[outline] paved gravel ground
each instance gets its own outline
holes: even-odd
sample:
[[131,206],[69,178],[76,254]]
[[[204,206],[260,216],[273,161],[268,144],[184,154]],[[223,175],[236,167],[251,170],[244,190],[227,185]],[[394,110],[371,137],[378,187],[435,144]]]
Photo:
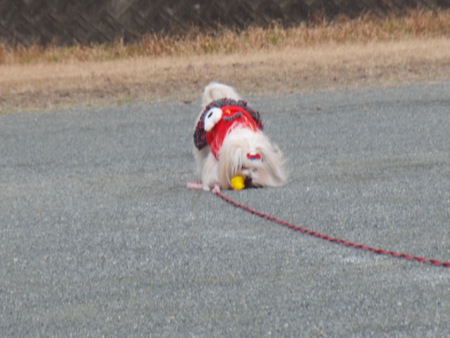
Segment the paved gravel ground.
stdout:
[[[62,111],[23,112],[0,115],[0,330],[3,336],[315,336],[380,336],[436,337],[450,334],[450,269],[378,255],[324,241],[290,230],[237,209],[210,193],[185,189],[185,182],[193,179],[191,149],[193,127],[200,101],[189,104],[144,102],[95,108],[74,108]],[[289,159],[290,184],[282,188],[229,191],[226,195],[269,214],[319,232],[376,247],[450,261],[450,80],[435,84],[359,91],[320,92],[273,97],[250,97],[250,104],[261,112],[267,133],[284,151]]]

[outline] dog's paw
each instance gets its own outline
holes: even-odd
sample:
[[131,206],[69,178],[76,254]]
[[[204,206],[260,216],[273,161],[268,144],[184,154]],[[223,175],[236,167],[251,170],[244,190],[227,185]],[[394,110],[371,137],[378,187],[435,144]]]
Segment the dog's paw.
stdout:
[[221,189],[219,184],[215,184],[212,190],[212,191],[214,194],[219,193],[220,193]]
[[189,189],[202,189],[205,191],[211,191],[214,193],[220,192],[221,189],[219,185],[218,184],[214,184],[213,186],[204,185],[200,182],[187,182],[186,187]]
[[205,191],[212,191],[213,193],[217,193],[219,192],[220,194],[221,188],[219,184],[215,184],[211,186],[207,185],[203,185],[202,188]]

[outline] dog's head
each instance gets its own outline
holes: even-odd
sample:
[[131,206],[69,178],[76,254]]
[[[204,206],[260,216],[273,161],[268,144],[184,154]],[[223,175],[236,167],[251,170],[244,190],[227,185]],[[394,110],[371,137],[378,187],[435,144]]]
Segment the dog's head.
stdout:
[[284,160],[281,152],[278,147],[274,146],[264,134],[260,131],[254,131],[249,128],[237,128],[232,130],[226,137],[221,147],[218,160],[219,170],[219,180],[222,187],[231,186],[231,178],[237,175],[242,175],[245,179],[245,187],[281,186],[286,183],[286,175],[283,168]]

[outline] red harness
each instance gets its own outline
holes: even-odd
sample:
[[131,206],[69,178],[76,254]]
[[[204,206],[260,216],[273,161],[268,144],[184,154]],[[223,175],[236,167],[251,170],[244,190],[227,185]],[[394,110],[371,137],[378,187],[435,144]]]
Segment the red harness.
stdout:
[[211,151],[216,158],[217,159],[224,140],[228,133],[237,127],[247,128],[255,132],[259,129],[256,123],[249,113],[243,108],[239,106],[231,105],[226,106],[221,106],[222,113],[222,117],[210,131],[206,133],[206,139],[211,148]]
[[[228,99],[225,98],[211,102],[205,109],[198,122],[194,134],[194,143],[197,149],[201,150],[206,146],[210,146],[213,154],[217,159],[224,140],[230,131],[237,127],[247,128],[255,132],[259,130],[263,130],[263,124],[262,124],[259,112],[252,110],[245,101]],[[209,113],[212,108],[217,108],[221,109],[222,113],[220,120],[208,131],[205,130],[205,116]],[[257,154],[250,154],[249,160],[260,159]]]

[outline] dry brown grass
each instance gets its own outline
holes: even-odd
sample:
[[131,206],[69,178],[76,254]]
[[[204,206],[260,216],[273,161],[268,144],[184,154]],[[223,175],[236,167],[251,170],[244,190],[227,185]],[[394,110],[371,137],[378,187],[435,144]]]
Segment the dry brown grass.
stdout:
[[[363,18],[351,21],[342,20],[332,25],[326,24],[282,30],[278,25],[266,30],[255,28],[239,33],[226,30],[216,36],[206,34],[165,43],[164,38],[141,40],[141,48],[119,44],[111,46],[60,48],[53,47],[45,49],[37,46],[27,49],[3,52],[3,62],[0,66],[0,111],[68,106],[140,100],[176,99],[190,101],[197,97],[205,84],[214,79],[234,85],[245,94],[281,93],[313,90],[317,89],[354,88],[362,86],[406,84],[417,81],[431,81],[450,78],[450,13],[417,12],[410,16],[395,20],[387,20]],[[142,54],[145,45],[148,51]]]
[[263,50],[267,51],[291,47],[304,48],[332,42],[339,43],[369,43],[377,41],[394,41],[407,38],[424,37],[450,36],[450,11],[443,11],[437,12],[416,10],[405,16],[382,18],[366,15],[354,20],[350,20],[344,17],[339,18],[332,23],[326,22],[307,24],[303,23],[298,26],[284,29],[280,25],[275,24],[268,28],[253,27],[243,31],[236,31],[229,29],[224,29],[217,32],[201,33],[194,30],[184,36],[179,37],[155,35],[147,35],[137,42],[126,46],[121,40],[109,45],[74,46],[68,47],[49,46],[45,47],[37,45],[29,47],[18,46],[14,48],[10,48],[0,45],[0,64],[21,64],[47,62],[86,61],[101,61],[141,57],[184,56],[212,54],[228,54],[243,53]]

